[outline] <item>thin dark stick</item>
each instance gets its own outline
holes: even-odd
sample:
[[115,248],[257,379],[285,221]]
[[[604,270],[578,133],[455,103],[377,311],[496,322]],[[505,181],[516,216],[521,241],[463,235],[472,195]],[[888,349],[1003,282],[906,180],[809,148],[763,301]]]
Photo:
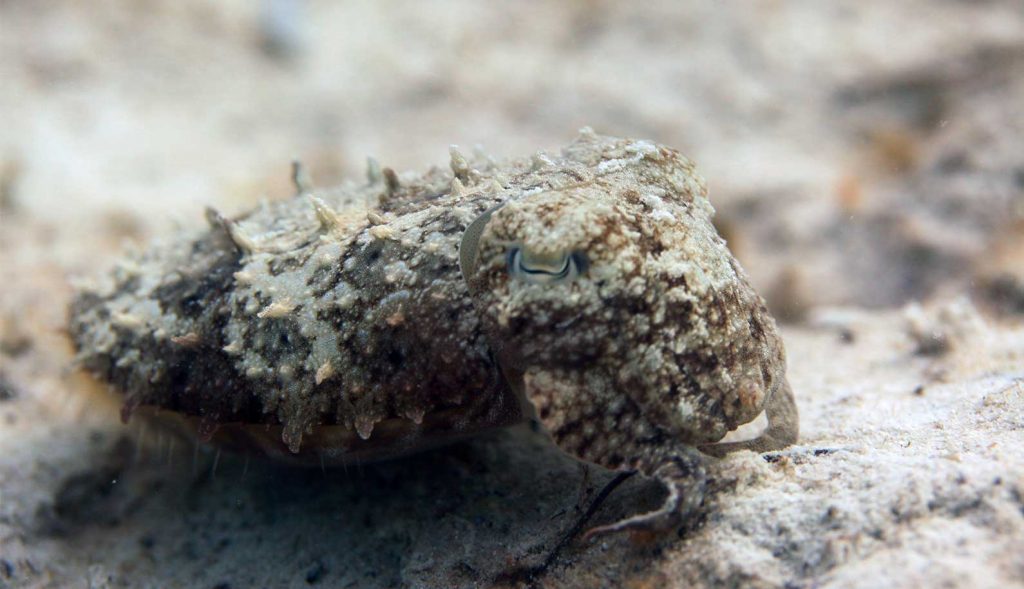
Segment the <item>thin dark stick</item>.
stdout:
[[578,520],[571,530],[562,538],[542,564],[534,571],[534,575],[542,573],[553,564],[565,547],[576,538],[589,520],[596,512],[607,498],[615,489],[629,478],[636,474],[635,470],[618,472],[614,478],[606,484],[596,497],[582,517]]

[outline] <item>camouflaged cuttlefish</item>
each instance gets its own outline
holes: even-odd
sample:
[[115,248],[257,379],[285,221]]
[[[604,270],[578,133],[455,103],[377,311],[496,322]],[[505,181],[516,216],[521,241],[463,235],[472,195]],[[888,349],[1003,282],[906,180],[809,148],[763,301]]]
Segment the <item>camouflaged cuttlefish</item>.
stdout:
[[[558,155],[543,153],[499,165],[482,157],[468,159],[452,147],[450,168],[400,176],[371,162],[368,182],[312,191],[297,174],[298,197],[268,204],[232,220],[208,210],[209,228],[179,237],[122,263],[103,284],[81,290],[72,305],[70,328],[82,365],[124,395],[124,419],[138,411],[154,412],[226,448],[253,451],[286,461],[313,465],[384,459],[536,417],[566,454],[610,469],[635,470],[662,480],[670,491],[662,508],[598,530],[668,526],[700,501],[704,473],[699,450],[716,455],[736,449],[775,450],[797,439],[797,413],[785,373],[784,350],[773,319],[713,226],[705,184],[686,157],[651,142],[599,136],[587,129]],[[717,444],[727,433],[765,413],[769,426],[757,439]]]

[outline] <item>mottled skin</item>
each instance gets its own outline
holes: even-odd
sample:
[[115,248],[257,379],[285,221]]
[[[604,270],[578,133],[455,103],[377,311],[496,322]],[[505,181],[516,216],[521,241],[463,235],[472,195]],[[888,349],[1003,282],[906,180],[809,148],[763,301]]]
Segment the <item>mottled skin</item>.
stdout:
[[[72,306],[71,329],[82,364],[125,394],[125,418],[138,408],[158,408],[205,437],[298,462],[315,463],[389,457],[526,419],[534,413],[561,449],[576,457],[611,469],[634,470],[663,479],[671,492],[663,508],[599,530],[670,525],[700,501],[704,468],[695,447],[717,454],[738,448],[774,449],[796,438],[796,412],[786,380],[784,352],[772,318],[712,225],[705,186],[688,161],[673,150],[646,142],[600,137],[586,130],[558,156],[542,155],[501,165],[467,160],[454,150],[450,169],[407,178],[371,170],[369,183],[267,205],[233,222],[210,211],[210,230],[159,246],[120,267],[106,284],[80,293]],[[759,439],[731,444],[713,444],[766,409],[771,426]]]

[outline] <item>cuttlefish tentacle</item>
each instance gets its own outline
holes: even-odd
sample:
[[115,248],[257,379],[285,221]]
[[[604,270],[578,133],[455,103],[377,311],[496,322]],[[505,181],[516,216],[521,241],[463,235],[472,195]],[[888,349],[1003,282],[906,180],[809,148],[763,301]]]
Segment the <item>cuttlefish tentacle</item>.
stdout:
[[706,485],[706,474],[702,458],[697,450],[682,445],[651,472],[643,473],[660,481],[669,492],[661,506],[652,511],[625,518],[611,524],[599,526],[590,529],[581,537],[584,541],[596,536],[628,530],[647,531],[664,531],[678,527],[689,515],[697,510],[703,498]]

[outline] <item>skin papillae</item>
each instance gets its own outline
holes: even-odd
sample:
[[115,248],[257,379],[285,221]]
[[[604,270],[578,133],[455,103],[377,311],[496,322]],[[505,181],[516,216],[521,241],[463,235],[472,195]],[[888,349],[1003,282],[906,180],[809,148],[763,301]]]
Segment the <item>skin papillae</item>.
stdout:
[[[594,531],[671,527],[699,504],[705,479],[701,452],[718,455],[738,449],[773,450],[794,442],[797,434],[797,413],[785,375],[785,354],[773,319],[715,229],[704,183],[688,160],[669,148],[648,142],[600,136],[587,130],[560,152],[497,164],[482,157],[467,159],[453,147],[450,167],[404,177],[371,164],[367,181],[320,192],[299,183],[295,199],[270,203],[234,220],[208,210],[208,228],[171,239],[124,260],[108,277],[79,291],[71,307],[70,329],[81,365],[124,395],[123,419],[138,411],[153,413],[218,444],[301,464],[340,464],[405,454],[534,417],[563,451],[581,460],[615,470],[635,470],[662,480],[670,492],[662,508]],[[758,439],[717,444],[724,434],[766,412],[770,426]]]

